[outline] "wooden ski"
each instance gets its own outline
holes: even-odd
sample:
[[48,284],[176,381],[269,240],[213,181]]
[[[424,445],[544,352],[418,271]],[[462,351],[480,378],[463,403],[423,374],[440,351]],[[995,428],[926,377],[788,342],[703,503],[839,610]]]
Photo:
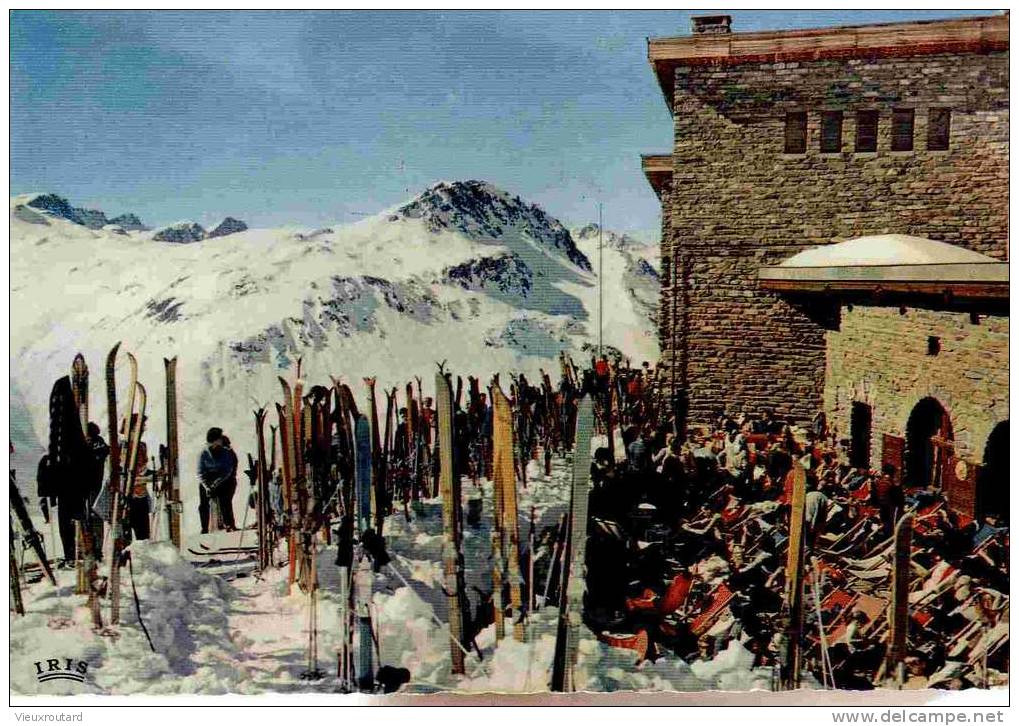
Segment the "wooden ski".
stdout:
[[[78,550],[77,561],[77,594],[88,594],[90,605],[92,601],[92,584],[95,578],[95,560],[92,540],[90,508],[92,502],[86,502],[83,518],[77,523],[76,540]],[[83,440],[87,438],[88,408],[88,369],[82,353],[77,353],[72,362],[71,389],[74,409],[77,413]],[[97,623],[95,627],[101,627],[101,623]]]
[[[290,419],[291,407],[288,402],[286,405],[275,404],[279,420],[279,432],[281,443],[282,467],[284,490],[284,508],[287,518],[288,589],[288,593],[294,581],[296,572],[296,543],[294,513],[294,495],[292,424]],[[290,394],[289,385],[281,378],[285,394]]]
[[181,498],[179,468],[178,418],[177,403],[176,374],[177,358],[164,359],[166,395],[167,448],[168,452],[166,472],[169,494],[168,508],[169,512],[169,533],[171,541],[178,550],[182,548],[181,526],[182,504]]
[[[124,530],[124,512],[126,500],[130,493],[136,479],[138,450],[143,433],[147,398],[144,386],[135,380],[134,386],[137,390],[138,413],[129,417],[132,422],[128,439],[127,464],[124,478],[125,484],[121,499],[121,504],[115,524],[115,545],[110,564],[110,624],[119,624],[120,604],[120,576],[122,553],[128,539],[127,534]],[[133,366],[132,373],[137,369]],[[133,360],[129,353],[129,358]]]
[[908,599],[911,576],[911,554],[913,525],[913,514],[906,514],[897,521],[894,533],[894,558],[890,578],[889,627],[890,631],[888,652],[885,673],[901,688],[905,681],[904,665],[906,653],[909,618],[909,604]]
[[500,540],[500,554],[506,563],[501,569],[508,578],[510,615],[513,626],[514,639],[520,642],[524,641],[524,632],[521,588],[522,580],[519,556],[519,535],[516,486],[513,461],[514,451],[514,437],[512,412],[509,401],[498,384],[494,383],[492,387],[493,404],[493,480],[495,496],[495,510],[496,526]]
[[792,491],[790,512],[789,535],[786,570],[786,602],[788,613],[786,668],[784,687],[790,690],[800,688],[800,678],[801,644],[803,621],[803,588],[804,542],[804,518],[806,487],[806,471],[796,461],[787,476],[790,481]]
[[464,622],[461,600],[463,585],[463,573],[460,567],[460,487],[455,474],[453,424],[453,392],[449,381],[441,368],[435,377],[438,427],[438,442],[440,458],[440,496],[442,500],[444,541],[443,556],[445,587],[448,598],[449,620],[451,640],[450,647],[453,674],[465,674],[465,663],[462,645],[464,641]]
[[551,690],[559,692],[571,692],[577,690],[578,685],[575,670],[577,660],[586,576],[586,562],[587,520],[590,485],[591,442],[594,425],[593,401],[586,395],[579,403],[573,456],[569,535],[563,558],[563,582],[565,586],[560,598],[560,610],[551,686]]
[[380,489],[380,483],[383,482],[382,469],[383,465],[382,460],[381,434],[378,414],[376,392],[376,377],[364,377],[364,381],[369,390],[368,405],[370,411],[371,437],[371,455],[373,487],[371,493],[371,503],[372,521],[376,530],[381,533],[384,518],[383,507],[384,497]]

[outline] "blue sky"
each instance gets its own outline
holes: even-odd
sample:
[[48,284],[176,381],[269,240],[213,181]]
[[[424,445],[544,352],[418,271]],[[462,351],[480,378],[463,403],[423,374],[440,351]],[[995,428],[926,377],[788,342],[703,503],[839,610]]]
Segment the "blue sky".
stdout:
[[[646,37],[686,34],[690,11],[615,12],[80,12],[14,11],[11,16],[11,193],[55,191],[79,205],[101,208],[112,215],[131,210],[152,226],[189,218],[210,225],[231,214],[257,227],[351,221],[407,199],[440,179],[483,178],[541,205],[569,225],[596,219],[599,199],[605,204],[605,223],[608,228],[641,232],[658,229],[658,204],[640,171],[639,154],[670,149],[671,121],[646,57]],[[981,14],[943,11],[731,11],[736,32]]]

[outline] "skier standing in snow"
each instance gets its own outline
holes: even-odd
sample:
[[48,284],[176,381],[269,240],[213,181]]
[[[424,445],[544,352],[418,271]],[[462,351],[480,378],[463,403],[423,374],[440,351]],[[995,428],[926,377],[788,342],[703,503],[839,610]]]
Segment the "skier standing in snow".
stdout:
[[86,519],[90,524],[92,532],[92,539],[97,559],[102,559],[103,521],[101,517],[95,515],[91,510],[92,503],[96,501],[102,489],[106,461],[109,455],[109,446],[103,438],[99,426],[93,422],[88,422],[86,441],[91,458],[89,462],[91,467],[87,475],[87,484]]
[[200,482],[200,496],[199,513],[202,533],[207,534],[209,529],[210,501],[214,496],[219,504],[224,530],[235,531],[232,507],[232,500],[237,484],[236,480],[237,460],[236,455],[229,446],[229,441],[219,427],[211,427],[206,434],[207,445],[200,455],[198,471]]
[[128,495],[126,503],[127,517],[134,540],[147,540],[150,536],[150,516],[152,508],[152,499],[148,489],[148,484],[152,478],[152,474],[147,465],[147,448],[145,442],[139,442],[136,470],[136,475],[132,489]]

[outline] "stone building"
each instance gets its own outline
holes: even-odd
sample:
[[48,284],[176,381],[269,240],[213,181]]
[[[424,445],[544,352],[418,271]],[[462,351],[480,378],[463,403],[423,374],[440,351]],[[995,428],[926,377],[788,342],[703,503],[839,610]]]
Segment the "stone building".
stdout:
[[692,36],[649,40],[649,58],[674,120],[672,154],[643,156],[643,170],[662,203],[661,365],[667,386],[688,396],[690,421],[705,421],[720,412],[773,410],[778,418],[803,424],[821,409],[841,435],[852,440],[854,460],[868,466],[891,462],[910,480],[942,483],[960,510],[989,512],[1002,506],[990,492],[1007,489],[1008,315],[1008,16],[776,32],[732,33],[727,16],[695,20]]

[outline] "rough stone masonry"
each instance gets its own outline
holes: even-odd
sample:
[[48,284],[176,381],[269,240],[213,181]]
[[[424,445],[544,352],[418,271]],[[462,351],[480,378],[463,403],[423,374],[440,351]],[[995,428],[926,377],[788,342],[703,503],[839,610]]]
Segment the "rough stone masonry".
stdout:
[[[803,422],[821,408],[825,385],[825,312],[757,288],[756,273],[761,266],[776,264],[806,248],[860,236],[895,232],[942,240],[1006,261],[1008,226],[1008,17],[780,33],[720,34],[650,41],[649,54],[670,104],[675,126],[671,182],[658,187],[663,209],[661,329],[662,368],[689,390],[691,421],[704,420],[722,410],[756,412],[770,406],[780,418]],[[876,151],[856,152],[857,113],[876,110],[878,118]],[[892,151],[892,115],[907,108],[913,111],[912,150]],[[806,113],[805,152],[785,154],[787,114]],[[946,108],[950,116],[948,150],[928,150],[928,120]],[[822,153],[820,143],[823,112],[842,112],[839,151]],[[867,336],[859,330],[852,343],[865,346]]]

